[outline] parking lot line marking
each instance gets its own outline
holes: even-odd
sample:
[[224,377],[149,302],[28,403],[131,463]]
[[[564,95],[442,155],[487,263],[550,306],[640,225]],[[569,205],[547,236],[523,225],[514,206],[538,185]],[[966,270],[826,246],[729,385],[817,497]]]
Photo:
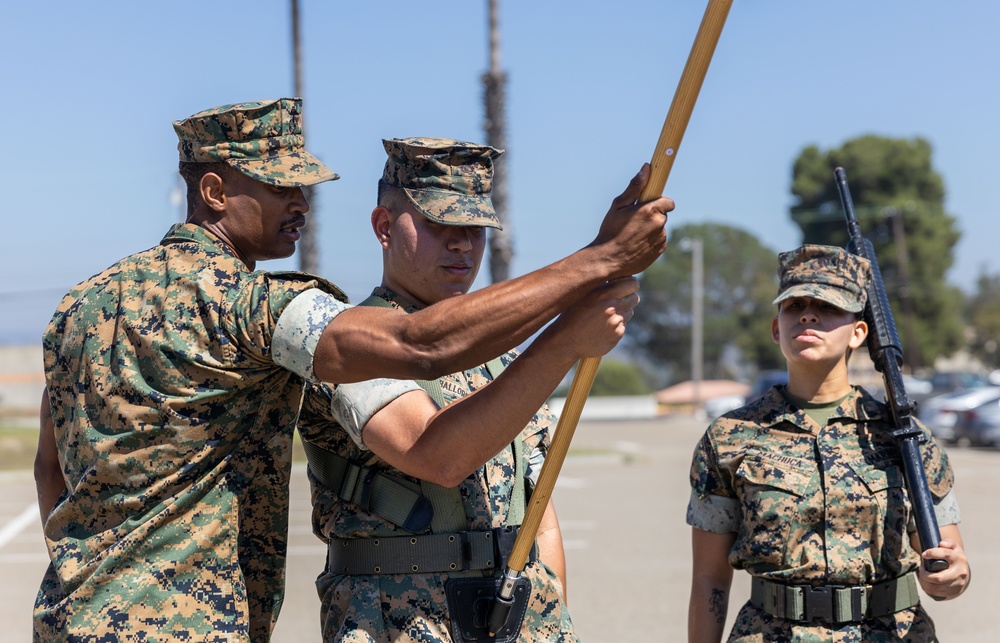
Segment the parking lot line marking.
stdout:
[[0,529],[0,550],[11,540],[27,527],[38,515],[38,507],[34,504],[30,504],[22,513]]

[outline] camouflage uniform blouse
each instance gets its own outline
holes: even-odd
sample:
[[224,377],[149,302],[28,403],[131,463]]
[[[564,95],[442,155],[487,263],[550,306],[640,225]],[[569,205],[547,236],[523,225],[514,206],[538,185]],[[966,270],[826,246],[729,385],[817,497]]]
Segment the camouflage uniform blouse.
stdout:
[[[756,402],[716,419],[695,449],[691,473],[692,494],[687,520],[692,526],[716,533],[735,532],[736,538],[729,556],[729,564],[757,576],[789,584],[828,584],[865,585],[896,578],[918,567],[920,556],[910,545],[908,532],[913,530],[911,510],[897,448],[885,422],[887,408],[859,387],[847,397],[822,427],[788,402],[776,386]],[[742,608],[730,634],[730,641],[833,641],[934,640],[933,624],[921,606],[862,622],[842,624],[836,631],[820,625],[796,623],[774,617],[748,604]],[[952,493],[953,475],[946,455],[923,428],[928,440],[920,449],[940,525],[958,523],[958,511]]]
[[[443,586],[449,574],[369,575],[340,575],[324,571],[316,581],[321,603],[321,623],[324,642],[366,642],[390,643],[451,641],[451,624]],[[515,466],[510,445],[459,485],[469,530],[486,530],[505,525],[513,489]],[[568,611],[563,604],[558,578],[548,567],[536,562],[527,565],[524,574],[532,582],[532,593],[518,641],[525,642],[576,641]],[[314,531],[322,540],[410,535],[400,527],[339,498],[309,473],[312,489]],[[417,479],[390,468],[364,446],[362,434],[351,435],[328,417],[329,402],[320,390],[310,390],[306,395],[299,426],[302,437],[363,466],[378,465],[407,480],[418,483]],[[533,455],[526,475],[536,477],[549,441],[548,428],[555,418],[543,407],[519,435],[526,447],[524,453]],[[485,365],[439,379],[446,404],[458,400],[486,385],[491,379]],[[377,288],[373,293],[410,313],[418,308],[391,290]],[[516,354],[512,351],[501,358],[508,365]]]
[[283,597],[291,439],[304,379],[274,363],[269,350],[276,319],[288,303],[304,290],[321,289],[343,299],[336,287],[303,274],[251,272],[232,250],[198,225],[175,225],[157,247],[131,256],[74,288],[61,302],[44,336],[45,366],[60,460],[68,487],[44,526],[51,561],[35,603],[35,640],[68,641],[228,641],[267,640]]

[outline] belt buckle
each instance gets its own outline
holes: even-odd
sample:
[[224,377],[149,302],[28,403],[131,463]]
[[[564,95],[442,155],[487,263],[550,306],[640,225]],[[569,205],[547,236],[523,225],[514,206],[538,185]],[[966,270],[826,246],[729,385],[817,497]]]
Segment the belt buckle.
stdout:
[[[821,620],[831,624],[837,624],[860,621],[864,619],[862,604],[862,588],[858,586],[851,586],[839,584],[832,584],[817,587],[803,586],[803,621]],[[849,590],[850,615],[845,619],[839,616],[843,595],[837,590]]]
[[823,620],[829,623],[833,623],[834,609],[833,611],[834,591],[838,586],[827,585],[815,587],[806,585],[802,586],[803,594],[803,621]]

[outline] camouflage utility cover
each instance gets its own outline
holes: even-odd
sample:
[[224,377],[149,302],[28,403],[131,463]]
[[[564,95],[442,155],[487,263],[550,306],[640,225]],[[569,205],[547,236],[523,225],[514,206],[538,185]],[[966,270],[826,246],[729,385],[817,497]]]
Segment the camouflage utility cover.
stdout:
[[339,178],[336,174],[305,149],[302,125],[302,103],[300,98],[284,98],[276,100],[259,101],[220,106],[197,113],[186,119],[172,122],[179,141],[178,147],[181,162],[224,162],[250,177],[268,184],[285,187],[308,186]]
[[490,147],[451,139],[431,138],[408,138],[404,139],[384,139],[383,144],[388,155],[381,183],[401,188],[426,217],[433,221],[447,225],[481,226],[501,228],[490,197],[493,173],[493,160],[503,152]]
[[[691,472],[692,495],[686,521],[696,528],[718,533],[735,532],[735,541],[728,557],[731,565],[757,576],[788,584],[826,584],[865,585],[896,578],[919,567],[920,558],[909,542],[912,517],[898,450],[887,424],[887,408],[858,387],[841,402],[824,427],[816,424],[805,412],[789,403],[778,388],[773,388],[761,399],[715,420],[695,449]],[[835,631],[821,624],[799,624],[771,616],[747,602],[734,624],[730,641],[811,641],[936,640],[921,635],[933,632],[933,624],[920,606],[863,622],[842,624]],[[920,449],[929,484],[939,514],[952,498],[953,475],[946,455],[921,426],[928,440]],[[957,504],[950,515],[939,515],[941,525],[957,523]]]
[[[411,642],[452,641],[450,616],[443,587],[450,574],[374,575],[342,576],[326,571],[316,580],[321,606],[322,640],[355,643],[377,641]],[[484,530],[505,525],[515,482],[515,465],[512,447],[507,447],[459,485],[469,530]],[[577,640],[556,573],[537,561],[528,564],[523,575],[532,582],[531,597],[518,641],[544,643],[559,641],[570,643]],[[313,504],[313,529],[326,543],[336,539],[410,535],[407,531],[351,503],[344,502],[326,488],[310,473]],[[360,447],[362,436],[352,436],[329,416],[329,402],[323,390],[309,387],[298,427],[303,438],[363,466],[376,465],[418,485],[417,479],[390,468],[369,451]],[[483,366],[439,379],[446,403],[451,403],[481,388],[490,381],[489,371]],[[548,428],[555,418],[543,407],[518,437],[525,443],[525,454],[542,455],[549,444]],[[390,290],[377,288],[374,293],[410,313],[418,308]],[[541,458],[533,457],[527,476],[537,475]],[[502,357],[507,364],[514,359],[515,352]]]
[[777,304],[790,298],[807,297],[822,300],[849,312],[857,313],[863,311],[867,301],[867,290],[871,277],[870,261],[834,246],[806,245],[792,251],[780,254],[778,272],[780,283],[778,296],[772,303]]
[[44,336],[45,369],[60,460],[68,487],[45,523],[44,534],[51,560],[37,597],[34,616],[35,641],[267,641],[282,602],[292,435],[304,379],[273,363],[269,350],[272,332],[283,309],[301,292],[317,287],[343,299],[334,285],[304,275],[251,272],[229,247],[196,224],[178,224],[152,249],[132,255],[72,289],[60,304]]

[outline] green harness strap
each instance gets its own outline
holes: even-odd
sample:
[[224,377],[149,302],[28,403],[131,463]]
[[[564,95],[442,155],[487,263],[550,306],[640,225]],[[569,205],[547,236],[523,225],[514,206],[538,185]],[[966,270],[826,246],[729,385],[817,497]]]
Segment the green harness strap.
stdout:
[[[419,486],[408,480],[370,467],[363,467],[351,462],[346,458],[303,439],[304,448],[312,473],[324,486],[337,494],[339,498],[359,505],[365,509],[411,532],[422,532],[429,526],[434,533],[458,532],[467,529],[467,522],[459,488],[449,488],[421,480]],[[517,526],[523,520],[526,504],[525,486],[523,480],[525,469],[524,443],[519,439],[513,441],[515,464],[515,481],[506,523]],[[421,386],[441,409],[446,404],[439,380],[416,380],[417,384]],[[496,379],[505,368],[501,358],[496,358],[485,365],[492,379]],[[392,303],[373,295],[358,305],[392,308]]]
[[506,523],[508,525],[521,525],[526,509],[526,497],[525,480],[526,458],[524,441],[516,438],[513,443],[515,466],[515,474]]

